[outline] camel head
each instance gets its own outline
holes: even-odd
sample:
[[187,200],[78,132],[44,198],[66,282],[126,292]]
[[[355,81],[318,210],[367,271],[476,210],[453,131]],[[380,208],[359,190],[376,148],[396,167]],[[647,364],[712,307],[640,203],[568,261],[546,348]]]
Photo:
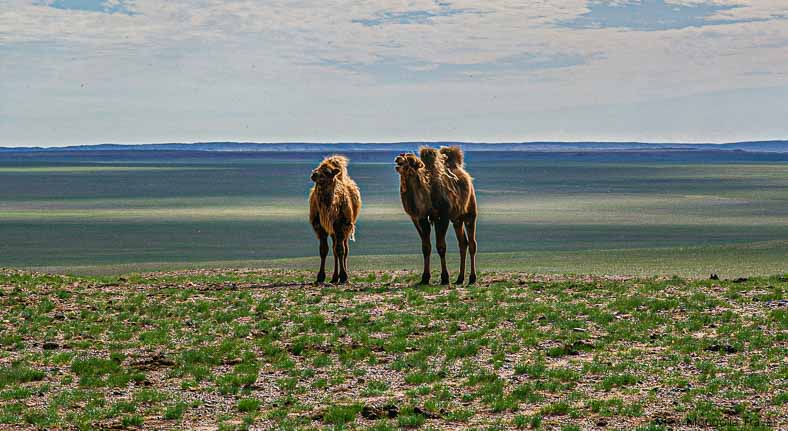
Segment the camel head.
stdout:
[[416,173],[420,169],[424,167],[424,163],[413,153],[402,153],[395,158],[396,170],[400,175],[405,176]]
[[311,180],[317,184],[326,185],[330,184],[339,179],[343,178],[347,168],[348,159],[346,157],[338,155],[334,155],[324,159],[320,165],[312,171]]

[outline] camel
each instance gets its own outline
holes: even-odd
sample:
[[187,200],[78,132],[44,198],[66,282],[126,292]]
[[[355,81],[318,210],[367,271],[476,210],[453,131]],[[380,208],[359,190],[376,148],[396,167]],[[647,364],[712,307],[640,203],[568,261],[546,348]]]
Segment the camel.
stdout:
[[464,167],[464,154],[460,147],[456,146],[440,147],[440,153],[446,157],[446,164],[448,171],[454,175],[457,195],[454,202],[458,205],[449,211],[449,218],[453,225],[457,239],[460,253],[460,266],[458,278],[455,284],[460,284],[464,281],[466,252],[470,254],[470,265],[469,284],[476,283],[476,252],[477,248],[476,231],[476,223],[478,211],[473,179]]
[[317,275],[317,283],[325,282],[325,263],[328,252],[328,237],[330,236],[333,243],[334,270],[330,283],[347,283],[348,277],[347,272],[349,248],[349,239],[354,241],[355,225],[362,205],[360,191],[356,184],[350,177],[347,171],[348,158],[340,155],[334,155],[324,159],[318,167],[312,171],[311,180],[315,183],[309,194],[310,212],[309,219],[320,243],[319,249],[321,261],[319,271]]
[[477,208],[475,194],[471,176],[464,170],[462,150],[458,147],[453,146],[437,149],[426,147],[420,149],[420,158],[413,153],[401,154],[395,159],[396,169],[400,175],[400,191],[403,208],[411,218],[421,238],[424,267],[421,283],[428,284],[430,279],[430,258],[431,248],[430,235],[431,225],[435,225],[436,235],[436,247],[441,260],[441,284],[449,284],[449,275],[445,260],[446,246],[445,236],[450,222],[453,224],[460,251],[460,272],[455,283],[460,284],[464,282],[466,253],[470,251],[471,268],[468,283],[476,283],[476,226]]
[[395,158],[396,169],[400,176],[400,195],[403,208],[410,217],[422,240],[423,265],[422,284],[428,284],[430,279],[430,259],[431,249],[430,232],[431,228],[430,219],[433,213],[430,184],[429,178],[426,173],[423,162],[413,153],[403,153]]

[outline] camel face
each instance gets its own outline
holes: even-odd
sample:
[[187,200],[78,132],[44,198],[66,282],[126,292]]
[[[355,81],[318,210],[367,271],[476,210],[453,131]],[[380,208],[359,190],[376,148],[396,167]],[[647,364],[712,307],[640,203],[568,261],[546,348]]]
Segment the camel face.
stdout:
[[313,170],[311,176],[312,181],[318,184],[324,185],[332,183],[335,179],[340,170],[339,168],[329,166],[324,164]]
[[405,175],[413,173],[424,166],[424,165],[415,154],[411,153],[402,153],[395,158],[396,170],[400,175]]

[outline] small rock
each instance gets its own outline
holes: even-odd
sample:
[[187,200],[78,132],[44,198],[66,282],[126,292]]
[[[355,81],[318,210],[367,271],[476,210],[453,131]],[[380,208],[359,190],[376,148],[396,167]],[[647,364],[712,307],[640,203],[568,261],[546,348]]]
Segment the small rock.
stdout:
[[654,417],[653,423],[656,425],[672,425],[676,423],[677,421],[676,419],[669,417],[663,417],[659,416],[655,418]]
[[377,420],[381,418],[382,411],[380,409],[373,406],[365,405],[361,411],[361,416],[369,420]]
[[706,351],[715,352],[719,352],[728,354],[732,354],[737,352],[736,348],[730,345],[724,344],[726,345],[715,344],[713,344],[705,348]]
[[399,410],[397,406],[388,404],[390,405],[377,406],[375,405],[365,405],[362,409],[361,414],[365,419],[374,420],[385,418],[396,418],[399,413]]
[[777,300],[767,300],[764,304],[768,307],[788,307],[788,299],[781,299]]
[[423,409],[418,406],[415,406],[413,410],[414,413],[420,415],[424,416],[426,418],[431,419],[435,419],[440,418],[440,416],[436,414],[430,412]]

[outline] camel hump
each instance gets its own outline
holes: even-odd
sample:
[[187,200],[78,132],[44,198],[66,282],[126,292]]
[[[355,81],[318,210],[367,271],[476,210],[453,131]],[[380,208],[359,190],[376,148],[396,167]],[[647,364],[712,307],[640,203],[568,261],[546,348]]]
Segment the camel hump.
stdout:
[[444,146],[440,148],[440,153],[446,156],[446,165],[451,169],[463,167],[463,153],[462,149],[458,146]]
[[419,151],[420,157],[425,164],[430,167],[434,167],[438,163],[443,162],[439,155],[440,154],[437,149],[426,146],[422,146]]
[[340,155],[335,154],[325,158],[323,163],[325,164],[332,165],[332,167],[343,169],[347,169],[348,163],[349,161],[347,157]]

